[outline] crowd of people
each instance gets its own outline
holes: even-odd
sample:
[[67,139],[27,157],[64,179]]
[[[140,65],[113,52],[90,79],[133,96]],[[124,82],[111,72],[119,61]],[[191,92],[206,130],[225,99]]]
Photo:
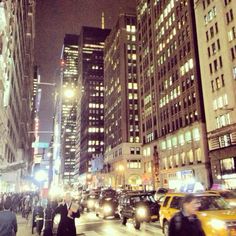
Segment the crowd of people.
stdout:
[[[64,236],[68,235],[72,236],[76,236],[75,219],[76,217],[80,217],[80,214],[78,206],[76,203],[72,202],[72,198],[69,192],[65,193],[63,200],[52,200],[47,199],[47,203],[45,206],[43,203],[43,199],[40,199],[39,193],[31,192],[27,192],[25,193],[0,193],[0,236],[13,236],[17,234],[17,219],[16,215],[19,214],[24,218],[28,219],[29,216],[32,212],[32,227],[36,226],[35,225],[35,217],[40,212],[36,212],[40,209],[42,209],[42,213],[41,218],[42,223],[41,227],[37,232],[39,236],[43,230],[43,236],[52,236],[53,219],[56,214],[60,214],[61,218],[60,222],[58,226],[57,235],[60,236]],[[33,234],[33,227],[32,232]]]

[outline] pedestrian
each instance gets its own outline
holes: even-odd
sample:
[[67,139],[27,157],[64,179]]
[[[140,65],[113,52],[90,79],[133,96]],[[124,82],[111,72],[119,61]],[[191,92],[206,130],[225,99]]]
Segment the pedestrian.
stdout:
[[78,217],[76,218],[80,217],[80,213],[78,207],[72,202],[72,198],[70,193],[66,193],[64,199],[63,203],[59,204],[59,206],[55,209],[54,213],[54,217],[56,214],[60,214],[61,216],[60,222],[59,223],[57,232],[57,236],[76,236],[75,218]]
[[14,213],[10,210],[12,206],[11,199],[10,197],[6,197],[6,198],[3,204],[3,209],[4,210],[0,211],[0,236],[12,236],[16,235],[17,229],[17,225],[16,214]]
[[182,236],[205,236],[205,234],[202,228],[200,220],[197,218],[196,213],[198,210],[200,206],[200,202],[197,198],[197,197],[192,194],[188,194],[183,198],[182,203],[181,210],[177,213],[171,218],[169,227],[169,231],[168,235],[171,236],[177,236],[175,235]]

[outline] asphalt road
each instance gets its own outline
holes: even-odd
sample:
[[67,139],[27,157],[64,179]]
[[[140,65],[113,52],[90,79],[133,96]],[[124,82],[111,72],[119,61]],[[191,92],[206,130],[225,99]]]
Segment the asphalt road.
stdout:
[[140,230],[135,230],[132,221],[128,221],[126,226],[122,225],[119,219],[106,219],[104,220],[100,218],[96,217],[96,216],[94,212],[89,212],[91,213],[86,213],[82,214],[80,218],[76,220],[76,224],[77,234],[83,236],[132,236],[148,236],[150,235],[163,236],[163,235],[158,222],[150,223],[145,223],[141,224],[141,226]]

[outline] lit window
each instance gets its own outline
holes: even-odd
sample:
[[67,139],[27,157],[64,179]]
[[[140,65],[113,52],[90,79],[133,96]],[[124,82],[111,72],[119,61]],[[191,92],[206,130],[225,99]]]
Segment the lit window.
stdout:
[[161,150],[165,150],[166,148],[166,141],[162,141],[161,144]]
[[189,131],[188,130],[185,134],[185,141],[187,142],[191,142],[191,132]]
[[184,135],[182,134],[181,133],[178,137],[178,141],[180,145],[184,145],[185,141],[184,139]]
[[126,25],[126,29],[128,33],[129,32],[131,31],[131,26],[130,25]]
[[173,137],[172,139],[172,143],[173,147],[177,147],[177,137]]
[[167,148],[170,149],[171,149],[172,145],[171,144],[171,139],[167,139]]
[[193,134],[193,140],[195,141],[199,141],[200,139],[200,133],[198,128],[194,128],[192,132]]

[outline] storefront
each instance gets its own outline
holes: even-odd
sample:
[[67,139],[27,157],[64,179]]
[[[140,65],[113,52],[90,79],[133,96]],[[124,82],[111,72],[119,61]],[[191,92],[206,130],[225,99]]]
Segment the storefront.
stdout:
[[231,189],[236,189],[236,157],[231,157],[227,158],[220,160],[220,165],[221,175],[218,176],[218,179],[221,179],[223,184],[224,184],[226,188]]
[[174,191],[179,192],[192,192],[203,191],[205,188],[201,182],[200,179],[196,173],[197,171],[193,169],[183,169],[185,170],[181,170],[163,175],[164,176],[164,180],[163,180],[165,184],[162,186],[171,189]]

